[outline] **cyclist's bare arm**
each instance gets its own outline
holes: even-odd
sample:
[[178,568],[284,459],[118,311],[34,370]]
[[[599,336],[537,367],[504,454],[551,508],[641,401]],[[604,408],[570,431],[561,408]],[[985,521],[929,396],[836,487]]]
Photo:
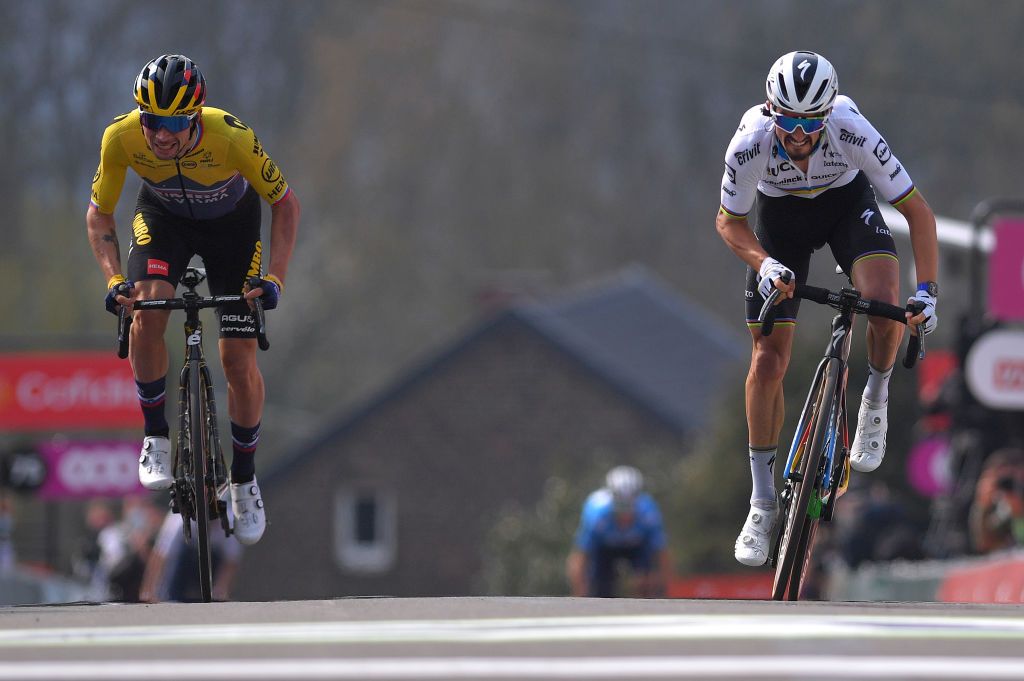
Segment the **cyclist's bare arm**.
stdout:
[[[101,269],[109,285],[112,278],[119,275],[123,276],[121,266],[121,255],[116,233],[116,225],[113,215],[104,213],[97,209],[95,205],[90,204],[86,218],[88,238],[95,258]],[[130,297],[118,296],[117,301],[123,305],[127,305],[130,311],[131,304],[138,295],[137,287]]]
[[[935,217],[930,207],[919,191],[915,190],[912,195],[895,207],[901,212],[908,222],[917,278],[917,282],[938,281],[938,246]],[[911,324],[924,324],[924,313],[910,319]]]
[[919,191],[915,191],[911,196],[895,207],[901,212],[908,222],[912,246],[914,254],[917,281],[937,281],[938,271],[938,243],[936,233],[936,223],[934,215],[929,205]]
[[[731,215],[724,210],[720,210],[716,218],[716,229],[722,238],[734,253],[756,272],[760,270],[761,264],[769,255],[762,247],[745,217],[738,217]],[[786,291],[787,295],[791,295],[795,283],[784,283],[780,280],[776,280],[776,287]]]
[[121,255],[116,233],[116,225],[113,215],[103,213],[97,209],[95,205],[90,204],[88,209],[86,218],[88,238],[95,258],[101,269],[106,280],[122,274],[121,265]]
[[569,579],[571,590],[573,596],[583,597],[588,595],[588,586],[586,580],[586,567],[587,557],[584,552],[574,548],[571,552],[567,560],[567,574]]
[[716,218],[716,228],[721,237],[733,252],[748,265],[756,271],[760,268],[762,262],[768,255],[761,246],[745,217],[739,218],[720,210]]
[[[296,240],[298,225],[301,213],[301,208],[294,191],[289,191],[285,197],[271,207],[272,215],[270,229],[271,234],[270,257],[266,270],[266,274],[275,276],[282,285],[282,290],[287,277],[288,268]],[[248,300],[263,295],[263,288],[250,289],[245,295]]]

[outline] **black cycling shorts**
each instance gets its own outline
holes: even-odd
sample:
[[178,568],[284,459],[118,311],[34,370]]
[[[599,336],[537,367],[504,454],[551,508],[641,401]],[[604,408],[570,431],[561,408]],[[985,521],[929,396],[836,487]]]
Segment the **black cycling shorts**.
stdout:
[[[233,210],[223,216],[206,220],[193,220],[171,214],[163,207],[160,199],[155,197],[143,186],[139,194],[132,228],[133,234],[128,257],[127,276],[132,281],[155,279],[165,280],[177,288],[181,275],[194,255],[201,256],[207,272],[207,281],[211,295],[241,294],[247,276],[260,276],[262,249],[260,238],[261,216],[260,196],[250,186]],[[244,301],[216,308],[222,338],[255,338],[255,324],[248,306]]]
[[[849,277],[852,273],[853,264],[866,257],[882,257],[897,258],[896,246],[878,208],[872,187],[861,172],[847,185],[827,191],[811,199],[793,196],[771,197],[759,192],[757,199],[757,224],[755,232],[762,246],[768,254],[793,271],[799,283],[806,283],[812,253],[828,243],[836,261]],[[757,272],[747,267],[745,300],[747,325],[756,325],[763,299],[758,291]],[[776,323],[795,323],[800,303],[799,299],[787,299],[776,308]]]
[[589,596],[601,598],[611,598],[616,596],[617,587],[616,580],[619,564],[624,563],[628,565],[635,574],[652,572],[653,564],[653,552],[646,544],[627,547],[614,547],[600,546],[590,552],[588,566],[590,590]]

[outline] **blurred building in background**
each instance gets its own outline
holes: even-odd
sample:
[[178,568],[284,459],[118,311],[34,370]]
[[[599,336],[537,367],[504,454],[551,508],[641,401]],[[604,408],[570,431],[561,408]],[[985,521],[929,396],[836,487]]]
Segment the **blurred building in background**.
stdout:
[[318,598],[351,595],[439,596],[473,594],[483,562],[484,538],[510,499],[529,505],[538,499],[548,476],[582,477],[594,471],[598,451],[614,451],[628,462],[642,451],[660,450],[669,461],[687,455],[696,435],[709,427],[713,397],[725,382],[738,380],[745,353],[742,337],[725,329],[697,305],[676,294],[645,269],[633,268],[583,289],[541,301],[515,304],[487,319],[436,354],[413,367],[375,399],[327,427],[314,445],[281,462],[275,473],[260,478],[269,506],[267,534],[246,555],[258,569],[241,571],[237,589],[239,599]]

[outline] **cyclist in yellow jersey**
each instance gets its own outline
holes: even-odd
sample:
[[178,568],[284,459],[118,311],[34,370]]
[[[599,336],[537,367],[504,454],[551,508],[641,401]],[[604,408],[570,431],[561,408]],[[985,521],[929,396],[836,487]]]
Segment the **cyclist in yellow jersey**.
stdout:
[[[184,55],[163,55],[146,64],[136,80],[134,91],[138,109],[115,118],[105,131],[86,220],[90,245],[107,281],[106,308],[113,313],[122,305],[131,310],[135,301],[173,297],[182,272],[194,254],[204,259],[211,295],[245,292],[246,299],[261,298],[266,310],[275,308],[283,291],[301,213],[298,200],[252,130],[229,112],[205,106],[206,82],[198,66]],[[218,307],[220,330],[219,351],[228,386],[228,406],[233,444],[230,491],[237,539],[244,544],[256,543],[265,531],[265,508],[255,475],[254,461],[264,401],[264,383],[256,361],[255,323],[246,304]],[[169,429],[165,413],[165,392],[168,357],[164,338],[169,312],[150,311],[133,317],[129,353],[146,427],[139,468],[140,482],[149,489],[167,489],[172,483]],[[143,179],[133,221],[126,273],[123,269],[113,215],[129,166]],[[271,205],[269,261],[265,271],[260,229],[260,196]],[[248,290],[246,281],[251,276],[261,277],[261,286]]]

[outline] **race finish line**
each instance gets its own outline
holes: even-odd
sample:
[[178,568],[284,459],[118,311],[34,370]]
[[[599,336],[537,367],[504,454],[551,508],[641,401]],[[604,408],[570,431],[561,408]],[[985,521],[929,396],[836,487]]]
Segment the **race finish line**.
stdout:
[[[31,649],[117,646],[121,647],[196,646],[267,646],[274,645],[451,643],[455,644],[552,643],[576,641],[707,640],[910,640],[962,640],[979,639],[1020,641],[1024,652],[1024,618],[831,614],[827,617],[796,615],[641,615],[570,617],[301,622],[234,624],[196,624],[0,629],[0,651],[6,648]],[[1024,658],[1017,669],[1024,675]]]
[[1023,662],[1018,658],[972,658],[821,656],[730,656],[535,658],[470,658],[332,659],[151,660],[132,662],[42,662],[10,663],[0,666],[0,679],[171,679],[192,678],[215,679],[253,679],[496,678],[714,678],[718,677],[799,678],[960,679],[1020,679]]

